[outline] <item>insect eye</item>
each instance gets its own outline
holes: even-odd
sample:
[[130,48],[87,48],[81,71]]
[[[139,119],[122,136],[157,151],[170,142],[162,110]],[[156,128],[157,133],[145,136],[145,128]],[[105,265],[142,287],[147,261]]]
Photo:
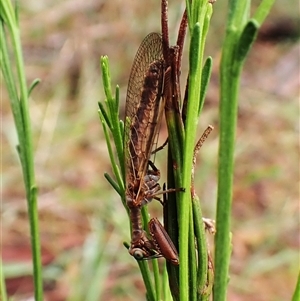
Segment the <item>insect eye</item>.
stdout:
[[144,254],[143,253],[141,250],[138,249],[134,251],[133,255],[136,260],[142,260],[144,258]]

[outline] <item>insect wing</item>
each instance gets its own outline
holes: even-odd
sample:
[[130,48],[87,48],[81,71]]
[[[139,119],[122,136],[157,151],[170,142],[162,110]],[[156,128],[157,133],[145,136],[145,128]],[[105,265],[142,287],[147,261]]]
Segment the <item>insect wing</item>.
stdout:
[[156,248],[161,256],[163,256],[174,265],[179,265],[179,260],[177,250],[168,234],[162,225],[157,218],[152,218],[149,223],[149,230],[153,240],[154,241],[152,242],[156,244]]
[[143,179],[148,167],[148,163],[153,145],[159,126],[161,118],[163,105],[161,97],[163,81],[164,71],[161,36],[156,33],[151,33],[144,39],[139,48],[134,60],[129,80],[126,100],[125,115],[125,129],[124,146],[126,170],[126,183],[133,183],[137,179]]

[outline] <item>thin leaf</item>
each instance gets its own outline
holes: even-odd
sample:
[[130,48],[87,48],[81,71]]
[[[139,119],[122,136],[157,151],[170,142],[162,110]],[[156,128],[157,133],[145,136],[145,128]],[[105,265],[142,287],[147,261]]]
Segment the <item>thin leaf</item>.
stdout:
[[118,185],[111,177],[108,173],[104,173],[104,176],[110,184],[121,197],[122,197],[122,193],[120,187]]
[[259,25],[254,19],[248,21],[240,36],[237,47],[235,60],[236,60],[238,64],[241,64],[244,60],[250,49],[253,43],[256,38]]
[[28,97],[30,96],[34,88],[39,84],[41,80],[37,78],[37,79],[34,80],[29,87],[28,92]]
[[211,75],[212,67],[212,58],[210,57],[209,56],[206,60],[202,70],[201,82],[200,99],[199,103],[198,116],[200,115],[204,103],[207,90]]
[[100,110],[104,120],[105,120],[106,123],[109,129],[112,131],[112,125],[109,117],[102,103],[100,102],[98,102],[98,104],[99,110]]

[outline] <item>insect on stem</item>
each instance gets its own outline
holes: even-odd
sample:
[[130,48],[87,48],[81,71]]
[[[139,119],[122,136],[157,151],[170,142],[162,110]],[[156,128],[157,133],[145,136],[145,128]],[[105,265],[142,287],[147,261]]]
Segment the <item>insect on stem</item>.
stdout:
[[[165,72],[165,63],[163,57],[161,35],[154,33],[150,33],[143,41],[139,48],[134,60],[129,80],[127,93],[125,113],[124,147],[126,178],[126,187],[125,194],[132,227],[132,236],[129,252],[136,260],[149,259],[165,256],[167,260],[176,265],[179,264],[177,252],[167,233],[157,219],[149,222],[151,238],[147,237],[142,225],[141,208],[159,195],[170,192],[179,191],[176,189],[170,189],[162,192],[158,182],[160,178],[160,173],[150,159],[152,149],[157,137],[164,109],[164,98],[162,98]],[[173,252],[168,251],[174,248]]]

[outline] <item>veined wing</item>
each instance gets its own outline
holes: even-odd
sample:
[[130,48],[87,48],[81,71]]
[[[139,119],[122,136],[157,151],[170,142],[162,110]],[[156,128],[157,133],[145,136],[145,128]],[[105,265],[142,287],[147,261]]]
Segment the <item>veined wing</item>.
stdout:
[[139,184],[144,176],[148,167],[148,161],[150,157],[153,145],[157,134],[163,111],[163,101],[161,97],[163,87],[164,71],[164,64],[162,52],[162,43],[161,36],[156,33],[150,33],[143,41],[139,48],[133,63],[128,85],[125,113],[125,133],[124,144],[126,171],[126,186],[129,183],[135,184],[137,179]]

